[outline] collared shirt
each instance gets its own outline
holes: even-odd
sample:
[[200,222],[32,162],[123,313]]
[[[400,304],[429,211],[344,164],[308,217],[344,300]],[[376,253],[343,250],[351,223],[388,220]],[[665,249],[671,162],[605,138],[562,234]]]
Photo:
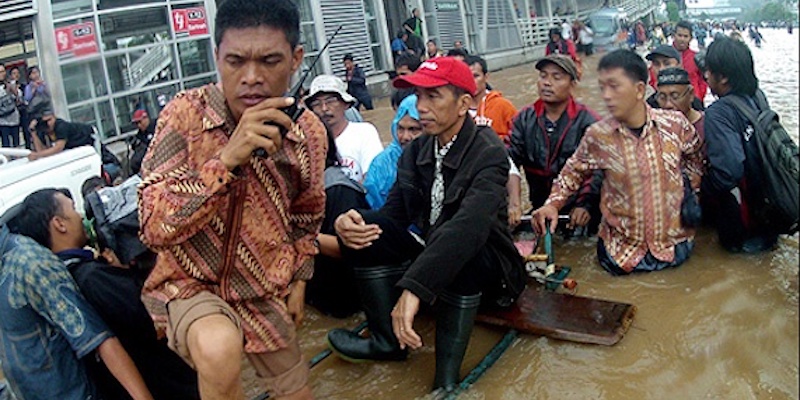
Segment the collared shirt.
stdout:
[[553,185],[551,193],[546,203],[561,208],[570,196],[579,189],[582,182],[596,169],[604,172],[600,206],[603,217],[599,235],[604,241],[610,256],[626,271],[631,271],[649,251],[659,260],[672,261],[676,244],[693,238],[694,231],[683,227],[680,221],[680,211],[684,193],[682,172],[687,173],[694,189],[699,187],[702,165],[701,144],[694,128],[680,112],[648,108],[646,122],[640,138],[614,119],[609,117],[590,126],[573,156],[569,159]]
[[441,213],[445,192],[444,181],[444,177],[442,171],[442,164],[445,157],[457,139],[458,135],[456,135],[445,145],[440,147],[438,140],[435,141],[434,152],[435,165],[434,174],[434,178],[431,191],[431,210],[429,218],[429,224],[433,226]]
[[0,358],[5,376],[20,399],[97,399],[96,388],[90,380],[81,359],[99,347],[104,341],[113,336],[99,316],[81,294],[63,262],[50,251],[27,237],[10,234],[4,225],[0,234],[0,329]]
[[[159,328],[166,327],[166,303],[175,298],[188,298],[201,291],[210,291],[227,301],[240,316],[246,340],[245,351],[251,353],[270,352],[284,347],[294,334],[294,327],[285,304],[289,284],[296,279],[308,280],[313,272],[313,257],[317,252],[314,241],[323,217],[325,206],[323,179],[327,140],[324,126],[313,113],[306,111],[287,134],[279,151],[266,158],[252,157],[250,163],[238,167],[235,175],[229,172],[218,156],[236,127],[225,101],[220,86],[213,84],[181,93],[160,113],[159,125],[142,167],[144,179],[139,189],[139,209],[142,241],[158,252],[157,262],[144,287],[142,300]],[[230,247],[234,260],[225,267],[223,250],[231,237],[229,224],[236,218],[237,209],[241,210],[241,225]],[[234,185],[243,185],[243,196],[232,200]]]

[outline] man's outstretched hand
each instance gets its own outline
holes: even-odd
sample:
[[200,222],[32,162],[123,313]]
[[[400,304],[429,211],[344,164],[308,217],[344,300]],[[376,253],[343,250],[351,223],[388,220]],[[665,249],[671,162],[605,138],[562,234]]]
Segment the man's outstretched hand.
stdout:
[[334,226],[336,233],[341,239],[344,245],[357,250],[365,248],[371,245],[373,241],[377,240],[382,232],[381,228],[376,224],[366,224],[360,214],[356,211],[352,209],[341,215],[335,220]]

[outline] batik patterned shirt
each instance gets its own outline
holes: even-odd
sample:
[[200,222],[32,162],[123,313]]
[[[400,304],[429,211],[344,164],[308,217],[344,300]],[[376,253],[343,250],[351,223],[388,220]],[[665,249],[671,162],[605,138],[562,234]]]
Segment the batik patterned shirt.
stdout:
[[[143,181],[139,189],[141,236],[144,242],[158,253],[157,262],[144,287],[142,299],[160,331],[166,326],[166,303],[175,298],[189,298],[201,291],[210,291],[228,302],[239,315],[245,335],[245,351],[249,353],[269,352],[285,347],[294,335],[294,326],[288,314],[285,299],[293,280],[309,280],[313,272],[314,240],[322,222],[325,206],[323,175],[327,143],[326,131],[317,117],[307,110],[287,134],[279,151],[265,158],[253,156],[250,162],[230,172],[218,157],[236,126],[225,101],[220,86],[212,84],[201,88],[180,93],[160,114],[155,136],[143,163]],[[241,220],[239,231],[231,232],[233,220]],[[224,262],[226,247],[233,262]]]
[[661,261],[673,261],[675,244],[693,239],[694,231],[681,226],[680,211],[684,193],[682,173],[687,174],[694,189],[699,188],[702,166],[701,142],[689,121],[680,112],[654,109],[647,106],[647,118],[641,135],[637,136],[610,116],[590,126],[575,153],[570,157],[553,185],[547,204],[560,208],[594,170],[600,170],[604,173],[600,204],[603,217],[599,233],[610,256],[626,271],[631,271],[644,257],[648,251]]

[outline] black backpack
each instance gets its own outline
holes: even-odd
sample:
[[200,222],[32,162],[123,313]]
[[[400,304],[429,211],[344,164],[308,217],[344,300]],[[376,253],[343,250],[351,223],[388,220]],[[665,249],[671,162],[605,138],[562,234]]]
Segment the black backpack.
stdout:
[[763,172],[761,185],[764,190],[763,195],[766,209],[759,213],[764,216],[766,225],[774,229],[779,233],[791,234],[799,230],[798,221],[800,217],[800,155],[797,144],[791,139],[779,120],[779,115],[769,108],[765,95],[761,90],[757,90],[755,100],[758,110],[754,109],[738,96],[728,96],[737,110],[751,122],[755,130],[755,145],[760,158],[760,164]]

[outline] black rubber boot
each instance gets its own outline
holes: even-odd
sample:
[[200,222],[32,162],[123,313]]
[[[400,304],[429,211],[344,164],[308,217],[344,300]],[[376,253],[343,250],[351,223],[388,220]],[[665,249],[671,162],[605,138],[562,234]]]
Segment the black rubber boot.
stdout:
[[401,350],[392,328],[391,312],[399,296],[399,292],[394,286],[405,272],[406,268],[401,265],[388,267],[379,267],[366,269],[356,268],[355,275],[359,285],[359,292],[363,308],[367,319],[370,336],[366,338],[345,329],[335,329],[328,332],[327,339],[330,348],[340,357],[351,362],[361,362],[370,360],[387,361],[399,361],[407,358],[407,350]]
[[460,381],[460,369],[470,338],[481,297],[481,293],[465,296],[444,292],[439,297],[439,304],[436,319],[436,341],[435,345],[436,367],[433,390],[440,389],[447,393],[455,390]]

